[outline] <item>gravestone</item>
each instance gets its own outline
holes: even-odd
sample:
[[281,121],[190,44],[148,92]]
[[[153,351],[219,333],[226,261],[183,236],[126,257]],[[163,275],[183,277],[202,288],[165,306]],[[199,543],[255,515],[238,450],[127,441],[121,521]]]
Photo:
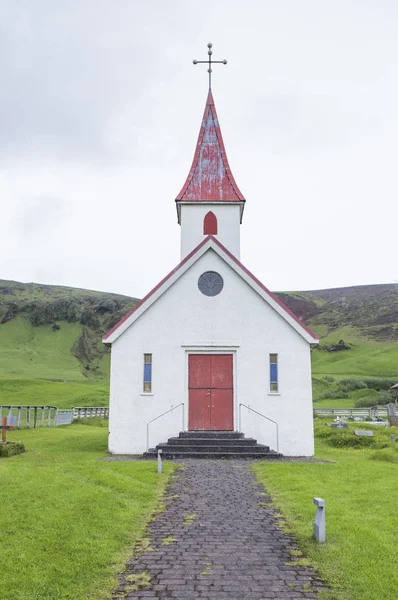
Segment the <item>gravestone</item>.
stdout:
[[16,427],[17,423],[17,417],[14,415],[8,415],[7,418],[7,422],[6,424],[11,427]]
[[355,435],[360,436],[369,437],[373,437],[374,435],[373,431],[369,430],[356,430],[354,431]]
[[396,414],[396,407],[395,403],[389,403],[388,406],[388,419],[390,426],[397,426],[398,424],[398,418]]
[[348,429],[348,425],[343,423],[334,423],[333,425],[332,423],[332,428],[337,429]]
[[391,434],[390,437],[390,441],[396,441],[397,438],[396,437],[394,434]]

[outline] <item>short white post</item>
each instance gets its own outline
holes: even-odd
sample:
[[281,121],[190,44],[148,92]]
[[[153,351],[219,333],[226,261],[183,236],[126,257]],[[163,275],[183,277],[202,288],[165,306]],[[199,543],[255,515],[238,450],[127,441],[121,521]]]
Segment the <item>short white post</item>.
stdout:
[[325,501],[320,498],[313,498],[314,503],[317,507],[314,524],[314,535],[316,540],[320,543],[324,543],[326,540],[326,529],[325,506]]
[[161,458],[162,451],[160,448],[158,451],[158,471],[157,469],[158,474],[162,474],[162,456]]

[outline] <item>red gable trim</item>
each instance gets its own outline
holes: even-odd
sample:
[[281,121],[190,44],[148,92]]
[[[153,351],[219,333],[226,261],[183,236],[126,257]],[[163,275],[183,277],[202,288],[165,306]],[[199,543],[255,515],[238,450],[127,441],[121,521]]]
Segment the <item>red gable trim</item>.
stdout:
[[228,257],[232,260],[267,294],[315,340],[320,339],[274,294],[270,291],[222,244],[212,235],[209,235],[195,248],[170,272],[139,302],[112,328],[102,337],[104,342],[135,312],[180,269],[185,264],[211,239]]
[[170,272],[140,301],[117,323],[104,335],[102,339],[104,341],[113,333],[135,312],[160,288],[162,287],[164,283],[174,275],[185,263],[189,261],[192,256],[202,248],[211,236],[209,235],[195,248]]
[[260,286],[263,291],[267,294],[291,317],[309,334],[317,341],[320,337],[316,335],[288,308],[274,293],[273,293],[264,286],[261,281],[253,275],[228,249],[215,238],[213,236],[209,236],[228,256],[231,259],[258,285]]
[[[185,183],[182,189],[176,198],[176,202],[182,201],[193,202],[207,201],[212,202],[222,201],[229,202],[245,202],[245,198],[239,189],[235,181],[230,168],[227,157],[220,127],[212,94],[209,89],[205,110],[193,160],[192,165]],[[188,192],[196,171],[200,167],[199,162],[203,140],[208,122],[209,112],[211,112],[214,122],[215,130],[218,144],[225,173],[223,180],[218,186],[219,190],[213,190],[213,194],[205,198],[202,195],[202,191],[200,185],[192,194]],[[224,190],[224,194],[230,191],[231,197],[224,199],[220,191],[220,186]],[[213,163],[215,170],[217,165]]]

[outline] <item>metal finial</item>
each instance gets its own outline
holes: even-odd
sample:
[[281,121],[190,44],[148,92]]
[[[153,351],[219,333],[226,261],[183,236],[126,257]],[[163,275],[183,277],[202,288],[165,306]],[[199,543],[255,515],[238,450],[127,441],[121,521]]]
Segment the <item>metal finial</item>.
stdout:
[[208,56],[209,56],[208,60],[204,61],[199,61],[195,59],[194,58],[193,63],[194,65],[199,64],[208,64],[209,84],[209,90],[211,90],[211,81],[212,65],[215,64],[222,64],[226,65],[227,64],[227,60],[225,59],[221,61],[216,61],[212,60],[212,44],[210,41],[207,45],[208,49]]

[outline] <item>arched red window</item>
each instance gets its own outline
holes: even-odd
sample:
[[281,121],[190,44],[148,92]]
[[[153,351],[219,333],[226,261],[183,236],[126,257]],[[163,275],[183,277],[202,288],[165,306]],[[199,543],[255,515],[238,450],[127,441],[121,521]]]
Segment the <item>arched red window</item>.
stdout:
[[212,211],[211,211],[206,214],[206,215],[204,219],[204,234],[207,235],[217,235],[217,219],[215,215]]

